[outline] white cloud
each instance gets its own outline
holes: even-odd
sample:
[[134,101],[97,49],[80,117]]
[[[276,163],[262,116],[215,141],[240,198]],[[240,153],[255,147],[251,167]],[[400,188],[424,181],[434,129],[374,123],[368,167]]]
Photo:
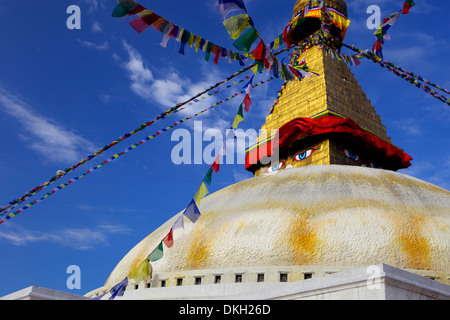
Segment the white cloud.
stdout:
[[11,116],[23,126],[22,131],[18,136],[28,143],[28,147],[39,153],[46,160],[57,162],[72,162],[81,159],[81,152],[93,151],[93,144],[80,136],[62,127],[53,120],[37,114],[26,102],[0,87],[0,109]]
[[392,121],[393,126],[394,126],[400,130],[405,134],[409,136],[419,136],[423,134],[423,130],[419,123],[417,119],[409,118],[404,119],[396,120]]
[[0,232],[0,239],[1,239],[17,246],[24,246],[31,243],[42,242],[48,242],[57,243],[64,246],[79,250],[88,250],[93,249],[100,245],[104,246],[109,244],[108,240],[108,236],[114,234],[122,234],[130,232],[130,229],[121,225],[101,225],[95,228],[69,228],[54,232],[45,232],[29,230],[16,225],[12,226],[6,225]]
[[101,27],[100,23],[96,22],[94,22],[91,28],[91,32],[94,33],[102,33],[103,31],[102,27]]
[[109,45],[107,41],[106,41],[102,44],[98,44],[87,41],[78,40],[82,46],[89,48],[92,48],[100,52],[103,51],[105,51],[109,49]]
[[[194,82],[189,78],[180,76],[175,70],[169,67],[152,67],[152,71],[138,51],[130,45],[124,41],[123,45],[128,55],[127,60],[122,60],[117,54],[113,58],[122,65],[126,70],[131,81],[130,88],[137,96],[147,101],[154,101],[165,110],[174,106],[178,103],[183,102],[187,100],[208,88],[214,83],[222,80],[218,71],[207,69],[201,69],[204,80],[198,82]],[[201,107],[209,106],[212,100],[209,96],[207,99],[202,100]],[[182,111],[181,114],[190,114],[194,111],[199,111],[190,107],[190,112]]]

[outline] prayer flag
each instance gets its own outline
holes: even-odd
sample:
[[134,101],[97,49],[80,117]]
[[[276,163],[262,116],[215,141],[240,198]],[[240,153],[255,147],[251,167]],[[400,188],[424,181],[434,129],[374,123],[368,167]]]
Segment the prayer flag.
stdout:
[[244,120],[243,113],[243,105],[241,104],[240,106],[237,114],[232,125],[232,128],[237,129],[238,126],[240,122],[242,122]]
[[233,11],[241,10],[246,13],[246,9],[243,1],[241,0],[218,0],[216,4],[216,7],[219,12],[222,16],[224,20],[229,13]]
[[233,44],[236,48],[242,51],[248,52],[250,49],[252,45],[259,37],[259,36],[255,28],[249,28],[246,32],[239,37]]
[[212,166],[213,171],[217,173],[219,172],[220,164],[220,153],[219,153],[216,158],[215,161]]
[[163,256],[163,242],[161,242],[155,250],[149,255],[148,260],[148,261],[153,262],[160,260]]
[[192,200],[191,202],[183,214],[185,216],[188,218],[194,223],[198,220],[201,214],[196,204],[195,200]]
[[115,8],[112,14],[112,17],[122,17],[129,14],[134,13],[134,12],[137,7],[143,7],[134,1],[130,0],[120,0],[116,7]]
[[200,204],[200,202],[209,192],[205,184],[206,183],[202,183],[199,189],[195,195],[194,197],[194,201],[199,204]]
[[130,22],[130,24],[138,33],[142,33],[145,29],[151,25],[156,21],[161,18],[160,16],[155,13],[153,13],[137,18]]
[[184,222],[183,213],[176,221],[173,226],[172,229],[173,230],[179,228],[185,229],[184,228]]
[[257,46],[251,53],[255,60],[259,60],[261,61],[264,59],[265,51],[266,48],[264,43],[261,39],[258,45]]
[[243,103],[245,107],[244,110],[248,113],[250,109],[250,107],[252,104],[251,100],[250,95],[251,94],[247,93],[244,99]]
[[167,47],[167,43],[170,37],[170,34],[174,26],[173,24],[169,23],[169,24],[165,29],[163,33],[163,38],[160,44],[161,46],[165,48]]
[[117,284],[110,290],[111,296],[109,299],[109,300],[113,300],[116,296],[123,296],[126,289],[126,287],[128,283],[128,277],[126,277],[123,281]]
[[204,182],[209,185],[211,185],[212,175],[212,168],[210,168],[207,173],[203,181]]
[[173,229],[171,228],[169,232],[163,240],[164,244],[169,248],[171,248],[173,245]]
[[135,280],[136,284],[138,284],[142,281],[150,277],[150,271],[149,267],[150,267],[148,258],[146,258],[139,266],[130,273],[130,278]]
[[233,16],[224,21],[223,23],[229,34],[232,39],[237,39],[242,33],[245,29],[251,26],[250,17],[246,14],[242,14],[234,16]]
[[402,14],[408,14],[410,10],[414,5],[415,7],[415,4],[413,0],[406,0],[404,3]]

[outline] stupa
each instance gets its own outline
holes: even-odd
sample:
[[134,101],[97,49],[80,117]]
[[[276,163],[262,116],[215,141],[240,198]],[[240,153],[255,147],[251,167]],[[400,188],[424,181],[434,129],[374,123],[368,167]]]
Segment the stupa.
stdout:
[[[379,116],[348,67],[326,55],[312,42],[310,48],[297,59],[305,58],[309,67],[320,75],[287,83],[277,104],[263,126],[266,130],[279,129],[278,137],[260,137],[258,144],[248,150],[246,169],[254,173],[255,177],[223,189],[203,199],[199,207],[202,215],[195,224],[186,221],[183,229],[173,230],[174,246],[164,252],[164,258],[152,263],[152,277],[139,283],[129,282],[127,289],[136,293],[128,297],[153,299],[186,297],[195,298],[218,294],[215,286],[222,285],[223,295],[232,298],[234,289],[225,284],[294,282],[362,267],[385,264],[449,284],[450,270],[449,266],[450,192],[431,184],[396,171],[408,167],[411,159],[403,150],[393,145]],[[108,291],[134,270],[158,245],[179,217],[180,212],[136,245],[115,267],[104,286],[87,295],[93,297]],[[293,30],[290,35],[294,41],[299,41],[316,31],[321,25],[315,18],[307,18],[302,28]],[[325,0],[325,5],[343,17],[347,18],[347,7],[344,0]],[[278,147],[280,162],[264,165],[262,160]],[[298,0],[294,7],[294,16],[306,7],[308,0]],[[340,23],[335,24],[333,34],[342,40],[345,33]],[[198,296],[189,296],[190,289],[178,295],[184,287],[202,288]]]

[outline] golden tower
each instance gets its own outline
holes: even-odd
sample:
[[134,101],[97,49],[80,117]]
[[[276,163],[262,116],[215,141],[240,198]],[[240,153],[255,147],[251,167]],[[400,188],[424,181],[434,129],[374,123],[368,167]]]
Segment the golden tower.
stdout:
[[[364,166],[396,170],[409,166],[406,154],[401,155],[402,160],[398,157],[389,157],[381,149],[390,149],[389,154],[393,152],[402,153],[402,151],[391,144],[391,140],[387,135],[386,128],[347,65],[343,61],[339,61],[326,54],[324,50],[319,49],[318,45],[310,42],[306,51],[299,56],[299,61],[304,59],[309,68],[320,74],[309,78],[288,82],[285,86],[279,99],[271,114],[266,117],[266,123],[261,127],[268,136],[260,135],[258,144],[248,150],[248,154],[265,144],[272,133],[295,119],[302,118],[316,119],[326,116],[331,116],[350,119],[360,126],[364,133],[370,134],[368,140],[375,139],[380,140],[373,146],[369,146],[367,142],[356,138],[357,133],[339,133],[332,130],[328,133],[318,134],[311,134],[290,144],[289,148],[280,149],[280,164],[278,169],[278,163],[273,163],[266,165],[259,163],[247,164],[245,168],[257,175],[272,170],[277,170],[290,165],[294,167],[309,165],[324,165],[335,164]],[[297,43],[317,31],[320,27],[319,19],[306,17],[300,28],[291,31],[291,35]],[[347,6],[344,0],[327,0],[323,5],[336,11],[347,19]],[[310,0],[298,0],[294,7],[294,17],[305,8]],[[336,32],[332,35],[340,37],[341,33]],[[293,158],[300,153],[296,160]],[[319,125],[324,126],[324,122]]]

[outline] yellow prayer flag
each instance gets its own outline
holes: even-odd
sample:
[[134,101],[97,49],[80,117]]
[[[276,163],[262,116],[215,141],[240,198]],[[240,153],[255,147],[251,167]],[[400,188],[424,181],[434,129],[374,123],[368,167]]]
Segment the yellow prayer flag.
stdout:
[[232,125],[232,128],[237,129],[240,123],[241,122],[245,119],[244,118],[238,114],[237,114]]
[[194,201],[195,201],[197,205],[199,205],[202,198],[203,199],[209,192],[209,191],[206,186],[203,182],[201,186],[195,195],[194,197]]
[[135,280],[136,284],[138,284],[142,281],[150,277],[150,267],[148,258],[146,258],[137,268],[130,273],[130,278]]
[[237,39],[242,33],[245,29],[251,26],[249,16],[246,14],[241,14],[229,18],[223,22],[224,25],[230,35],[231,39]]

